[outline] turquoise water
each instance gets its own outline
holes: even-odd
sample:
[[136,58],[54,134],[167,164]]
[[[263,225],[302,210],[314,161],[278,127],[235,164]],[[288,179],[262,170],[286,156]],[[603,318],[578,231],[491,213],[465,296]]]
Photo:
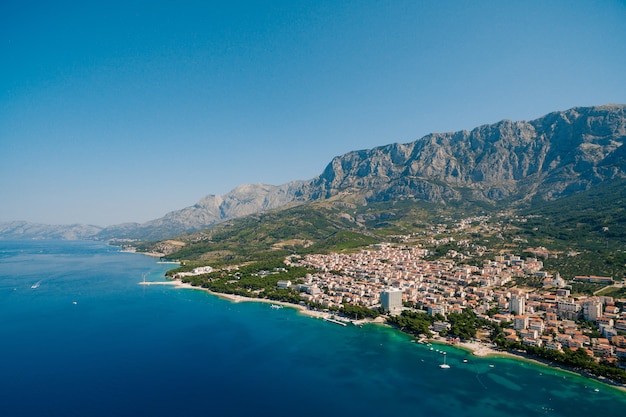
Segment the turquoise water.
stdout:
[[246,416],[250,414],[280,416],[384,416],[401,413],[412,416],[527,416],[531,415],[576,416],[601,412],[619,415],[626,409],[626,395],[618,390],[578,376],[534,364],[503,358],[475,358],[463,351],[446,347],[449,370],[438,368],[443,356],[385,326],[344,327],[303,316],[288,308],[275,310],[262,303],[232,303],[201,291],[160,286],[138,286],[144,274],[149,281],[164,280],[164,272],[173,265],[157,264],[153,258],[125,253],[97,242],[0,241],[0,416]]

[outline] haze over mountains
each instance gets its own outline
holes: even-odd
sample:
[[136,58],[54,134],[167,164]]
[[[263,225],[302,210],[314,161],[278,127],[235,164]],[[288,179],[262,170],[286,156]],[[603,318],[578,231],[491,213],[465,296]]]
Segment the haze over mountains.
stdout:
[[551,113],[533,121],[503,121],[490,125],[480,126],[472,130],[449,133],[434,133],[407,144],[392,144],[368,150],[354,151],[334,158],[318,177],[305,181],[296,181],[278,186],[261,184],[240,186],[225,195],[208,195],[193,206],[168,213],[164,217],[141,224],[129,223],[102,228],[83,225],[55,226],[18,222],[0,223],[0,238],[11,239],[29,238],[86,239],[105,239],[118,238],[157,240],[208,227],[226,220],[290,205],[349,195],[351,200],[364,203],[373,201],[424,200],[443,204],[464,199],[499,207],[517,207],[555,199],[590,189],[598,184],[626,177],[626,105],[606,105],[595,107],[583,107]]

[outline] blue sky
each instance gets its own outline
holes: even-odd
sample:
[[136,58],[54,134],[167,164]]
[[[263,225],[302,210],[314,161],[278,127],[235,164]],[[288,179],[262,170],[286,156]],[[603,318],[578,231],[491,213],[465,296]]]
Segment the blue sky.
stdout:
[[22,220],[55,224],[85,223],[104,226],[129,221],[143,222],[191,205],[207,194],[224,194],[243,182],[277,184],[316,177],[335,155],[396,142],[408,143],[429,133],[467,129],[505,119],[531,120],[549,112],[579,106],[626,102],[626,1],[342,1],[107,1],[96,5],[75,1],[38,2],[3,0],[0,9],[0,221]]

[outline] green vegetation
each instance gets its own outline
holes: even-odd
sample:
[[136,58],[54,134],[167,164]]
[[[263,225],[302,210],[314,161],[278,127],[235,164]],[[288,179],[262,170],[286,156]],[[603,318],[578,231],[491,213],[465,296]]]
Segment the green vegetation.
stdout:
[[429,328],[435,322],[435,317],[422,312],[413,312],[408,310],[404,310],[401,315],[395,316],[390,316],[387,321],[402,331],[416,336],[424,335],[427,337],[432,337],[432,333]]
[[344,306],[339,309],[339,313],[351,319],[360,320],[368,318],[373,319],[380,315],[380,311],[367,308],[366,307],[349,304],[344,304]]
[[[266,260],[249,263],[229,272],[221,271],[216,271],[206,274],[184,277],[183,281],[192,285],[208,289],[219,293],[239,295],[249,297],[257,297],[283,301],[297,304],[303,301],[299,293],[291,288],[277,288],[278,281],[287,280],[294,282],[303,277],[310,270],[300,267],[287,267],[284,263],[273,260]],[[176,272],[180,272],[180,268],[167,273],[172,277]]]
[[318,253],[343,252],[356,249],[361,248],[380,242],[380,239],[369,235],[365,235],[357,232],[349,231],[340,231],[302,250],[302,253]]
[[626,298],[626,287],[615,287],[609,286],[611,287],[606,287],[602,290],[597,293],[597,295],[602,296],[609,296],[618,299]]
[[[265,259],[280,259],[292,253],[321,253],[353,251],[384,240],[395,240],[394,236],[401,234],[423,233],[430,225],[479,213],[485,214],[483,210],[472,209],[468,203],[443,206],[435,203],[420,201],[374,202],[362,205],[330,200],[327,200],[264,213],[256,214],[222,223],[205,230],[175,238],[186,243],[181,249],[168,255],[168,258],[190,261],[200,261],[197,265],[209,263],[214,266],[233,265]],[[136,245],[142,251],[151,251],[157,245],[153,242]]]
[[515,222],[518,237],[527,240],[529,246],[545,246],[562,253],[557,257],[545,260],[545,269],[558,270],[562,276],[569,279],[576,275],[592,275],[611,276],[616,279],[623,279],[626,269],[626,180],[616,180],[611,182],[601,184],[590,190],[550,202],[535,202],[535,206],[520,213],[525,216],[525,222]]
[[477,331],[482,327],[491,327],[492,323],[487,320],[478,318],[471,308],[465,308],[462,313],[450,313],[447,317],[447,321],[450,323],[451,327],[447,334],[442,334],[442,336],[450,335],[458,337],[463,340],[470,340],[476,337]]
[[570,284],[571,288],[571,292],[573,296],[583,296],[581,295],[589,296],[593,295],[597,291],[599,291],[607,285],[601,284],[591,283],[577,282],[573,282]]
[[249,216],[218,225],[208,230],[178,238],[187,243],[185,247],[170,255],[171,258],[186,260],[203,260],[216,266],[240,264],[246,262],[270,259],[279,260],[292,253],[324,253],[331,250],[340,251],[363,247],[381,240],[374,235],[367,233],[348,219],[339,215],[340,211],[331,205],[314,204]]
[[[464,239],[485,247],[483,253],[473,255],[457,262],[478,266],[501,251],[522,254],[530,247],[545,246],[555,255],[544,260],[544,270],[558,272],[567,280],[576,275],[605,275],[620,280],[626,272],[626,180],[617,180],[598,185],[591,190],[553,201],[534,201],[530,207],[515,209],[503,202],[496,205],[484,203],[474,198],[469,190],[465,190],[463,199],[442,204],[411,200],[369,202],[364,204],[342,196],[232,220],[203,231],[177,237],[187,245],[167,256],[184,261],[188,266],[197,261],[195,265],[210,264],[217,267],[267,259],[281,259],[290,254],[341,252],[352,251],[381,241],[402,242],[409,236],[408,244],[421,244],[433,252],[431,259],[439,259],[451,251],[465,251],[456,243]],[[464,229],[453,230],[456,221],[470,217],[490,215],[485,226],[474,224]],[[424,244],[429,238],[450,240],[442,244]],[[150,251],[157,244],[138,244],[138,250]],[[532,286],[539,287],[539,282],[528,282]]]

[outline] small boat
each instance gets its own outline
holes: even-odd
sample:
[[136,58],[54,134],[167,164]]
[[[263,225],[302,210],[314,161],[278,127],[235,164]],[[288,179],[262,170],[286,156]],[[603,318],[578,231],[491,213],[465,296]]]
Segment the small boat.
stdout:
[[281,309],[284,307],[279,305],[274,304],[273,303],[270,307],[273,309]]
[[31,285],[31,289],[35,289],[39,287],[41,283],[41,281],[36,282],[35,284]]
[[463,359],[463,363],[467,363],[469,361],[467,359]]
[[444,359],[443,363],[438,366],[443,369],[449,369],[450,367],[451,366],[446,363],[446,352],[442,352]]

